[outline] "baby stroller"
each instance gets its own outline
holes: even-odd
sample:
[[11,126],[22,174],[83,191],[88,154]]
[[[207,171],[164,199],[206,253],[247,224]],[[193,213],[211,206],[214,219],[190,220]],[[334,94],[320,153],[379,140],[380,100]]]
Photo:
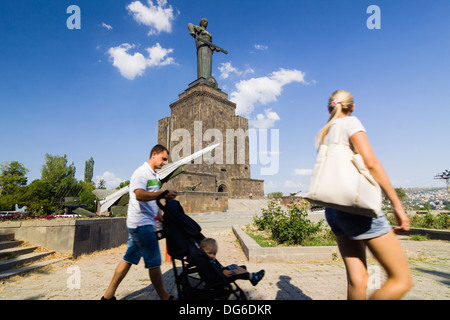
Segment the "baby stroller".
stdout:
[[[214,262],[204,251],[200,246],[200,241],[205,238],[201,233],[201,228],[193,219],[186,215],[181,205],[178,201],[174,200],[169,201],[162,205],[161,200],[167,194],[167,190],[156,199],[158,206],[164,213],[164,217],[162,234],[159,238],[166,237],[167,252],[171,257],[178,294],[179,300],[207,300],[211,299],[218,300],[225,300],[233,297],[238,300],[247,300],[245,293],[235,282],[228,279],[214,266]],[[181,263],[181,270],[177,269],[176,262],[178,259]]]

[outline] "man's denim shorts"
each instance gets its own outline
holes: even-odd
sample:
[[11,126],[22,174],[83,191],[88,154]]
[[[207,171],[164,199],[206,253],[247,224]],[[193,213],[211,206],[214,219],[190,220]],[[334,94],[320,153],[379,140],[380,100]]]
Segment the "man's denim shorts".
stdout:
[[331,229],[336,236],[345,235],[352,240],[365,240],[375,238],[385,234],[391,231],[392,227],[383,213],[380,214],[377,218],[373,218],[355,214],[347,213],[331,208],[325,208],[325,215],[328,223]]
[[139,262],[141,257],[143,257],[145,265],[145,268],[149,269],[158,268],[161,264],[161,256],[158,241],[152,225],[147,225],[143,226],[140,226],[136,228],[128,228],[129,235],[127,245],[127,250],[123,258],[124,261],[133,264],[137,265]]

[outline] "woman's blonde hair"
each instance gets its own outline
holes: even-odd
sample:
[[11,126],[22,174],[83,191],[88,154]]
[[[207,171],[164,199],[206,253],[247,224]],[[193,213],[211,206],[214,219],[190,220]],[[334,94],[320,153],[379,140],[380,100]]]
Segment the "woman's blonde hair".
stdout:
[[330,97],[328,103],[328,108],[330,113],[330,117],[327,123],[319,132],[317,136],[316,143],[319,147],[323,142],[330,129],[331,124],[333,120],[337,119],[338,115],[342,112],[346,113],[350,112],[354,104],[353,97],[349,91],[343,90],[336,90]]

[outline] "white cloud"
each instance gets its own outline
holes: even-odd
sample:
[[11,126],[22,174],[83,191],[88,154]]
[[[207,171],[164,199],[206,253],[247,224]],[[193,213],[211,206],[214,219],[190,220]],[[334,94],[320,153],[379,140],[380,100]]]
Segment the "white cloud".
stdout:
[[296,168],[294,171],[295,176],[296,175],[303,176],[311,175],[313,170],[311,169],[300,169]]
[[237,104],[236,113],[240,115],[249,115],[254,109],[255,104],[259,103],[263,105],[277,101],[277,97],[281,95],[283,87],[288,84],[294,82],[298,82],[305,83],[304,76],[306,75],[302,72],[297,70],[280,69],[280,70],[272,73],[265,77],[256,78],[252,78],[248,80],[242,80],[236,84],[236,91],[232,92],[230,99]]
[[174,51],[172,50],[174,49],[166,49],[161,47],[159,43],[156,43],[156,45],[150,48],[147,48],[146,51],[148,52],[149,58],[147,61],[148,66],[151,67],[165,66],[166,65],[175,64],[174,58],[170,57],[165,57]]
[[118,68],[121,74],[126,78],[132,80],[137,76],[141,76],[147,67],[146,58],[142,54],[137,52],[132,55],[130,55],[127,51],[135,46],[126,43],[116,47],[110,48],[108,52],[113,61],[113,65]]
[[129,4],[127,8],[132,14],[134,19],[139,23],[144,25],[150,27],[149,35],[159,34],[162,31],[170,33],[172,30],[172,23],[175,17],[173,9],[171,5],[167,6],[167,0],[157,0],[157,4],[155,5],[152,0],[147,0],[148,6],[144,5],[139,1],[135,1]]
[[114,28],[112,26],[107,24],[103,22],[102,23],[102,27],[106,28],[107,30],[111,30]]
[[256,44],[254,45],[255,49],[259,50],[264,51],[268,49],[268,46],[266,45],[260,44]]
[[272,181],[264,180],[264,190],[268,192],[279,191],[280,188],[279,183]]
[[265,109],[265,114],[258,114],[254,120],[250,120],[250,125],[256,128],[266,129],[269,128],[273,127],[276,121],[280,120],[280,118],[276,112],[274,112],[269,108],[270,109]]
[[288,181],[285,181],[283,186],[287,188],[302,188],[305,186],[302,183],[298,182],[291,181],[287,180]]
[[227,62],[225,63],[221,63],[221,66],[218,68],[221,73],[220,77],[221,79],[225,79],[229,77],[230,73],[235,73],[239,75],[242,73],[237,69],[231,66],[231,62]]
[[264,183],[264,187],[267,191],[268,189],[272,190],[278,188],[278,184],[273,182],[274,181],[269,181],[265,180]]
[[108,50],[109,54],[114,66],[118,68],[121,74],[127,79],[132,80],[137,76],[142,76],[145,70],[150,67],[157,67],[171,64],[175,64],[174,58],[167,56],[174,51],[171,49],[166,49],[161,47],[159,43],[152,47],[146,49],[148,56],[147,58],[142,54],[136,51],[133,55],[127,52],[136,46],[126,43],[117,47],[113,47]]
[[231,61],[228,62],[222,63],[221,64],[220,68],[219,66],[218,68],[221,73],[220,78],[223,79],[227,79],[231,73],[236,73],[234,74],[241,75],[250,73],[254,73],[254,70],[250,68],[249,68],[244,71],[242,71],[236,68],[231,65]]
[[107,171],[101,175],[97,175],[96,178],[97,182],[101,181],[99,180],[104,180],[105,182],[105,186],[108,190],[110,188],[114,188],[118,187],[121,182],[124,181],[123,179],[116,177],[114,173]]

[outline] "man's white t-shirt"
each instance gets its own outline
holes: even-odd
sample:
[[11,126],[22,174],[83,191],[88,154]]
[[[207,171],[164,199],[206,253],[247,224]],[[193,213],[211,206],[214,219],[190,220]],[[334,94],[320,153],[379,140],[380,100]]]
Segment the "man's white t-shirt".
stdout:
[[155,217],[158,215],[158,207],[155,200],[144,202],[146,201],[138,201],[134,191],[137,189],[142,189],[151,192],[159,192],[159,178],[157,174],[150,166],[147,161],[145,163],[136,169],[132,175],[131,180],[130,178],[129,193],[130,198],[129,201],[127,215],[127,228],[137,228],[138,226],[151,225],[156,225]]
[[366,132],[365,128],[357,117],[353,116],[349,116],[345,117],[336,119],[332,122],[328,133],[324,140],[323,144],[330,146],[335,140],[336,136],[340,134],[337,141],[341,141],[344,144],[350,147],[350,137],[354,134],[361,131]]

